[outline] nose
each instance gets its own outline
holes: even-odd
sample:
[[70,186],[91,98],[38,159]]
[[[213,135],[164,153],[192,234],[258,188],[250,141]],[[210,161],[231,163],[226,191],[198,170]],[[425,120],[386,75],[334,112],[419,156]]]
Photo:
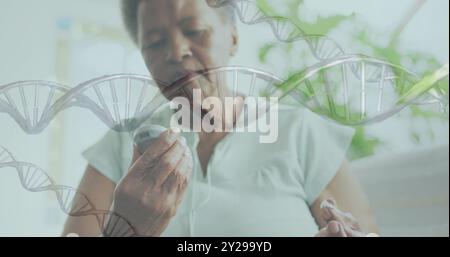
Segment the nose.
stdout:
[[189,43],[183,35],[182,33],[175,33],[172,37],[172,39],[170,43],[170,46],[167,51],[167,56],[166,58],[167,62],[175,64],[181,63],[185,58],[190,57],[192,56],[192,52],[191,52]]

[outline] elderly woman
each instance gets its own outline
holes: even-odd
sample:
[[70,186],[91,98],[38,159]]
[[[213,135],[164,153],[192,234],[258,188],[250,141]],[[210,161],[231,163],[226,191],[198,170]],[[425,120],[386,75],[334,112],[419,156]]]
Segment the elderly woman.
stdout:
[[[128,223],[122,221],[109,228],[107,235],[120,235],[117,227],[131,225],[138,235],[147,236],[361,236],[376,230],[367,200],[358,183],[348,170],[345,154],[353,135],[353,130],[329,123],[305,109],[288,107],[279,109],[279,137],[273,144],[260,144],[256,133],[198,132],[182,136],[174,130],[165,131],[144,151],[139,151],[130,137],[114,132],[107,133],[103,139],[84,153],[89,163],[79,188],[98,209],[110,210],[124,218]],[[128,31],[139,48],[152,77],[161,82],[160,89],[164,90],[175,80],[212,68],[225,66],[238,49],[238,38],[233,10],[228,7],[211,8],[207,1],[191,0],[122,0],[123,15]],[[97,236],[103,233],[98,225],[98,221],[94,216],[68,217],[64,233],[77,233],[84,236]],[[182,91],[194,107],[192,96],[193,89],[202,89],[202,96],[218,96],[219,86],[210,80],[199,87],[196,83],[186,83]],[[171,118],[160,114],[159,119]]]

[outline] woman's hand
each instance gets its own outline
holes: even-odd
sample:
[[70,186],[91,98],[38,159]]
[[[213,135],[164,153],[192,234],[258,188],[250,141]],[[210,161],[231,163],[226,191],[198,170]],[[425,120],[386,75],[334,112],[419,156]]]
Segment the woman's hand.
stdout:
[[192,173],[193,165],[191,153],[186,145],[181,140],[178,134],[171,130],[163,133],[154,142],[141,156],[135,146],[134,151],[133,163],[127,175],[120,181],[115,190],[112,211],[122,216],[135,230],[140,236],[160,236],[167,226],[179,207],[190,177]]
[[[368,199],[362,187],[359,182],[350,171],[348,166],[348,162],[344,161],[334,177],[324,190],[320,194],[310,207],[314,219],[321,229],[317,236],[375,236],[375,234],[370,234],[366,235],[363,231],[368,231],[378,233],[378,229],[373,216]],[[351,212],[351,214],[339,210],[341,209]],[[336,202],[340,205],[338,210]]]
[[323,201],[321,205],[322,217],[326,221],[327,225],[319,231],[316,237],[367,237],[373,234],[368,235],[363,232],[359,223],[353,216],[351,213],[344,213],[338,209],[335,200],[329,199],[324,201]]

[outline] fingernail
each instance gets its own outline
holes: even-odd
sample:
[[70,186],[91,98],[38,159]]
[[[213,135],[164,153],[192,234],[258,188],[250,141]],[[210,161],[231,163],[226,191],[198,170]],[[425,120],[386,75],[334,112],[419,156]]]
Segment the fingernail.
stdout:
[[340,223],[338,227],[339,227],[339,233],[342,233],[342,235],[340,236],[347,237],[346,230],[345,230],[343,225]]
[[341,228],[339,224],[335,223],[331,223],[329,224],[330,232],[333,234],[338,234],[341,230]]
[[169,140],[172,142],[176,140],[179,134],[180,133],[177,133],[174,129],[170,129],[168,133]]
[[322,202],[320,206],[321,209],[327,208],[331,208],[335,207],[328,201],[330,200],[326,200],[322,201]]
[[324,219],[328,221],[329,220],[332,218],[332,215],[329,209],[330,208],[323,208],[325,209],[321,209],[323,210],[324,218]]
[[326,201],[333,206],[336,206],[336,202],[332,199],[327,199]]

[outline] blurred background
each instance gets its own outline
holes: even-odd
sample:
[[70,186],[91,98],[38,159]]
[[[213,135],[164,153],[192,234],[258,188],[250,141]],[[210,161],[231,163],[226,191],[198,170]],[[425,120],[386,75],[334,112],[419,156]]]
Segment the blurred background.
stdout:
[[[0,85],[22,80],[45,80],[57,82],[73,87],[87,80],[109,74],[128,73],[148,75],[139,52],[128,37],[122,24],[118,0],[80,0],[76,1],[60,0],[0,0]],[[415,106],[404,110],[390,119],[374,125],[358,127],[349,155],[366,188],[374,198],[375,205],[380,206],[376,211],[390,235],[448,235],[448,155],[449,129],[448,116],[433,107]],[[448,62],[449,50],[449,2],[445,0],[364,0],[305,0],[261,1],[257,3],[267,14],[287,16],[298,23],[305,32],[313,34],[325,34],[337,41],[349,53],[361,53],[399,64],[421,75],[428,74]],[[80,154],[85,149],[97,141],[109,128],[94,115],[84,110],[69,109],[57,115],[43,132],[36,135],[28,135],[6,114],[0,113],[0,145],[10,151],[17,160],[34,163],[43,169],[59,184],[76,187],[86,165]],[[15,169],[0,169],[0,236],[58,236],[61,232],[65,217],[59,207],[53,192],[30,193],[21,186]],[[277,41],[268,26],[263,24],[250,26],[239,23],[240,45],[238,54],[232,61],[233,65],[248,66],[269,71],[282,79],[316,62],[305,53],[309,51],[303,41],[292,47]],[[387,197],[376,193],[389,186],[397,188],[395,194],[404,195],[413,192],[424,199],[420,205],[411,198],[398,198],[398,205],[377,200]],[[415,219],[411,219],[396,230],[395,225],[402,220],[398,209],[401,204],[416,211]],[[373,178],[378,171],[383,169],[385,178],[395,173],[396,180]],[[412,159],[424,166],[415,172],[408,168]],[[416,222],[423,219],[435,220],[433,224]],[[397,189],[401,184],[411,184],[409,188]],[[380,162],[389,165],[375,168]],[[448,93],[448,79],[445,87]]]

